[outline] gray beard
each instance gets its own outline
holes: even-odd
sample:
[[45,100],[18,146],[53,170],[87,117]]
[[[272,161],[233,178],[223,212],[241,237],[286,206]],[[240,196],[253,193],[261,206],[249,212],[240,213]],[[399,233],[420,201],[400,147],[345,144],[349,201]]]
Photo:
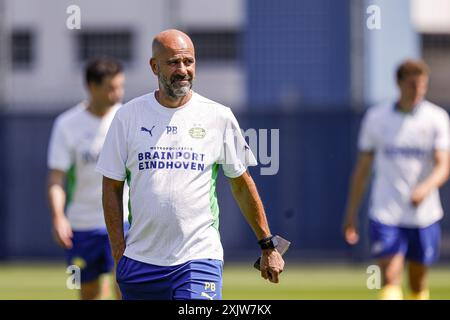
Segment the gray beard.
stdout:
[[174,99],[178,99],[184,97],[189,94],[189,90],[190,91],[192,87],[192,83],[193,82],[189,81],[189,85],[176,88],[166,79],[162,76],[158,76],[158,80],[161,88],[163,88],[166,94],[170,97]]

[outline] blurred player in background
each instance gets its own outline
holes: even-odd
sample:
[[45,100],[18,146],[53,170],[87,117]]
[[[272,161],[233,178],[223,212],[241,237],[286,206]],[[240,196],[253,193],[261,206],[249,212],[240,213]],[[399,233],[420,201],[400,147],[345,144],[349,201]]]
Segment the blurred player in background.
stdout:
[[397,68],[397,83],[400,90],[400,99],[394,103],[369,109],[363,120],[359,138],[359,157],[353,175],[344,224],[344,233],[346,241],[352,245],[358,243],[357,215],[360,203],[370,177],[373,161],[375,174],[369,214],[371,249],[372,256],[377,259],[383,275],[383,287],[380,293],[380,299],[403,299],[401,285],[402,274],[406,260],[408,265],[409,286],[411,291],[409,299],[429,299],[426,277],[428,267],[439,258],[440,230],[439,220],[443,217],[438,188],[447,181],[449,174],[449,160],[450,140],[449,119],[446,111],[424,99],[427,91],[429,76],[428,66],[422,61],[407,60]]
[[[277,284],[284,262],[280,254],[275,248],[276,243],[270,232],[263,206],[254,183],[246,167],[257,163],[241,133],[238,123],[231,110],[192,91],[192,84],[195,78],[195,55],[193,43],[187,35],[177,30],[166,30],[155,37],[152,47],[153,54],[149,64],[159,81],[159,89],[129,102],[118,112],[112,124],[96,168],[104,175],[103,190],[104,211],[114,257],[117,262],[117,277],[124,299],[157,299],[161,300],[196,299],[221,300],[223,253],[218,227],[219,212],[215,188],[218,171],[220,165],[228,178],[234,196],[259,241],[262,251],[261,276]],[[132,218],[130,230],[125,241],[120,220],[122,215],[121,194],[125,178],[129,182]]]
[[[110,291],[107,282],[102,285],[101,280],[101,275],[112,272],[114,265],[105,224],[101,200],[102,196],[102,176],[95,171],[96,163],[110,125],[123,97],[124,91],[124,76],[121,65],[112,59],[102,58],[93,61],[86,66],[85,73],[85,78],[89,99],[79,104],[58,116],[54,123],[48,151],[48,197],[53,223],[53,230],[56,241],[65,249],[68,265],[77,265],[81,270],[81,282],[80,299],[93,299],[106,298]],[[67,178],[67,189],[64,188]],[[67,210],[67,217],[65,213],[65,206]]]

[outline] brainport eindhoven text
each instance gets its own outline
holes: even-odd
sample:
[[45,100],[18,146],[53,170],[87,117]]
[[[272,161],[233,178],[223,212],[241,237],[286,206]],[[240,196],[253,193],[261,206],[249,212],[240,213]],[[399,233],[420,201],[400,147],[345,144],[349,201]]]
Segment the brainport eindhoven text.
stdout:
[[190,170],[203,171],[205,167],[204,159],[206,155],[202,153],[198,153],[187,151],[154,151],[152,152],[144,152],[138,153],[138,166],[139,170],[158,169],[179,169]]

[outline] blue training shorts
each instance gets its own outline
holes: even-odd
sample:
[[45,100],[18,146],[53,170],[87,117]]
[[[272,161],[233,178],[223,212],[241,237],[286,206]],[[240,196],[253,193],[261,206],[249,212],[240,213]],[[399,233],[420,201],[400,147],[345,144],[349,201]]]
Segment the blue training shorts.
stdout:
[[145,263],[123,256],[118,263],[116,273],[116,278],[124,300],[221,300],[223,263],[221,260],[206,259],[192,260],[182,264],[174,266],[159,266]]
[[439,259],[439,255],[441,231],[439,221],[425,228],[410,228],[387,225],[371,220],[369,226],[371,245],[371,253],[374,258],[381,258],[391,256],[398,254],[402,254],[406,260],[416,262],[425,265],[430,265]]
[[89,282],[98,279],[101,274],[111,272],[114,265],[114,261],[112,257],[108,236],[106,229],[97,229],[99,230],[81,231],[74,231],[72,241],[74,246],[70,249],[66,250],[67,265],[75,265],[79,267],[81,271],[81,282]]
[[[80,280],[82,283],[96,280],[103,274],[112,272],[114,265],[114,261],[112,255],[108,236],[106,228],[102,228],[85,231],[73,231],[73,236],[72,240],[73,246],[71,249],[66,250],[66,260],[68,265],[75,265],[79,267],[81,272],[81,279]],[[126,233],[130,226],[128,223],[124,223],[124,230]]]

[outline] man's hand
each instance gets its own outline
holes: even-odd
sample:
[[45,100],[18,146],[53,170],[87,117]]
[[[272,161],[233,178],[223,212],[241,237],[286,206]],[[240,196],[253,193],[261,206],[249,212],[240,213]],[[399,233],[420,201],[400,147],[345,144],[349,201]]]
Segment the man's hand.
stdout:
[[65,216],[61,216],[63,217],[58,217],[54,218],[53,223],[53,234],[56,241],[59,245],[66,249],[71,249],[73,245],[72,241],[73,235],[72,229],[69,222]]
[[414,207],[418,207],[427,196],[428,195],[430,191],[428,187],[427,186],[423,184],[420,184],[414,188],[411,195],[411,202]]
[[354,245],[358,243],[359,239],[359,233],[355,223],[353,221],[347,220],[346,220],[343,227],[343,232],[345,240],[349,245]]
[[410,201],[413,206],[418,207],[429,194],[431,191],[440,187],[448,180],[450,169],[450,153],[446,150],[436,150],[434,153],[434,159],[435,163],[432,171],[428,177],[427,177],[412,190]]
[[265,279],[271,281],[269,282],[278,283],[279,281],[279,274],[283,271],[285,263],[282,257],[279,252],[275,249],[268,249],[262,251],[261,264],[260,262],[261,276]]

